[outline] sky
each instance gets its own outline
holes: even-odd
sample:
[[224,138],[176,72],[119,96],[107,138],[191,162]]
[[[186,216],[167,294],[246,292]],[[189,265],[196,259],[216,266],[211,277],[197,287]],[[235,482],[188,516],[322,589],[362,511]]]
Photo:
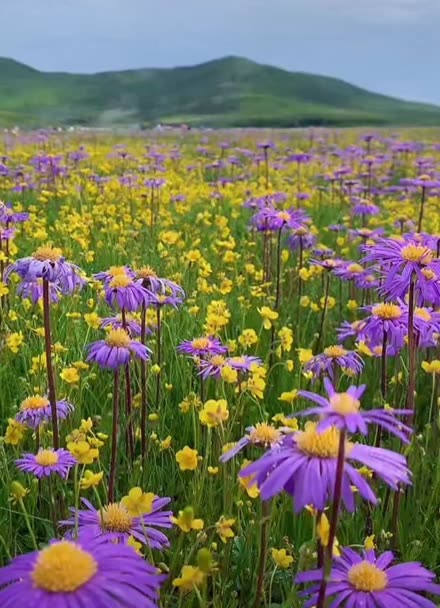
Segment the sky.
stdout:
[[194,64],[227,55],[237,55],[294,71],[303,71],[338,77],[371,90],[408,99],[440,103],[440,84],[438,62],[440,47],[440,0],[0,0],[0,56],[10,57],[44,71],[91,72],[146,67],[168,67]]

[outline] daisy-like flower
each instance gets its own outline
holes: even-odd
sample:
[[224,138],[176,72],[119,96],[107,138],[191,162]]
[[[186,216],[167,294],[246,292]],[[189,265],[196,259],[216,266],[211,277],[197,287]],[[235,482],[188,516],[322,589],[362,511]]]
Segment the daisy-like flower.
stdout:
[[61,478],[66,479],[72,466],[76,464],[76,460],[69,451],[62,449],[45,449],[41,448],[36,455],[32,454],[25,454],[19,459],[15,461],[17,468],[21,471],[32,474],[39,478],[47,477],[53,474],[58,474]]
[[234,369],[241,372],[247,372],[251,371],[252,366],[257,365],[259,366],[263,364],[263,362],[259,357],[244,355],[227,358],[225,364]]
[[[37,279],[33,281],[22,281],[17,288],[17,292],[21,297],[29,299],[34,304],[38,303],[43,297],[43,283],[42,279]],[[51,303],[56,303],[60,300],[61,289],[56,283],[49,283],[49,295]]]
[[227,347],[223,345],[218,338],[206,337],[201,337],[188,341],[184,341],[177,347],[177,351],[182,354],[194,357],[207,357],[215,355],[221,355],[227,353]]
[[108,304],[112,307],[131,312],[139,310],[143,303],[146,307],[154,297],[143,287],[127,274],[118,274],[105,284],[105,298]]
[[324,349],[323,353],[316,355],[305,364],[304,371],[313,373],[314,378],[318,378],[323,374],[327,374],[333,381],[337,365],[342,371],[349,370],[352,374],[357,374],[361,373],[364,364],[360,356],[354,351],[349,351],[339,345],[333,345]]
[[198,362],[199,374],[201,376],[205,379],[209,377],[213,377],[220,380],[221,376],[222,370],[226,363],[226,359],[224,355],[216,354],[204,359],[200,359]]
[[[393,565],[394,555],[389,551],[377,557],[374,550],[365,550],[361,556],[352,549],[345,548],[341,556],[334,559],[325,597],[332,599],[331,606],[338,607],[347,607],[364,606],[368,608],[435,608],[437,604],[426,598],[426,593],[440,596],[440,585],[434,583],[435,575],[417,562],[410,562]],[[296,578],[296,584],[312,583],[312,586],[299,595],[310,598],[305,602],[304,608],[310,608],[316,606],[323,574],[321,569],[301,572]]]
[[359,338],[373,346],[382,346],[385,338],[388,345],[390,345],[399,350],[404,346],[405,336],[407,332],[407,308],[399,304],[389,303],[379,303],[372,306],[362,308],[370,313],[362,322],[362,329],[360,333]]
[[311,248],[315,246],[317,238],[308,228],[304,227],[300,227],[292,232],[288,239],[287,243],[290,249],[293,251],[300,249],[303,251]]
[[6,269],[4,277],[7,282],[12,273],[18,274],[23,281],[28,283],[41,279],[45,279],[52,283],[56,282],[63,294],[68,294],[80,288],[85,284],[85,280],[80,276],[80,271],[79,267],[65,260],[61,249],[50,246],[41,246],[30,256],[18,260]]
[[227,462],[235,456],[248,445],[259,445],[269,449],[277,446],[282,442],[283,434],[281,430],[266,422],[262,422],[246,428],[247,434],[238,441],[227,451],[220,457],[220,461],[223,463]]
[[414,326],[416,333],[419,346],[424,348],[436,346],[438,342],[437,336],[440,332],[440,312],[434,310],[430,307],[420,307],[416,306],[414,310]]
[[411,428],[401,423],[394,415],[411,415],[411,410],[387,410],[383,409],[361,410],[360,400],[367,386],[363,385],[358,387],[350,386],[345,393],[336,392],[329,378],[324,378],[324,385],[328,398],[309,391],[299,390],[298,395],[314,402],[320,406],[310,408],[297,414],[298,416],[315,415],[321,417],[316,430],[321,431],[333,427],[353,433],[358,432],[366,436],[368,432],[368,424],[376,424],[398,437],[404,442],[409,443],[408,437],[411,433]]
[[[268,451],[264,455],[241,471],[240,476],[247,477],[254,474],[262,500],[267,500],[284,491],[294,497],[295,511],[299,512],[308,505],[312,504],[318,510],[323,510],[332,501],[335,484],[340,436],[340,431],[333,426],[319,433],[316,423],[307,422],[304,431],[298,431],[291,435],[284,436],[280,445]],[[371,470],[388,485],[393,489],[397,489],[399,483],[406,485],[411,483],[411,475],[404,456],[382,448],[377,448],[351,442],[347,439],[345,447],[345,462],[343,474],[342,499],[347,509],[353,512],[355,505],[353,487],[366,500],[376,504],[377,498],[364,478],[352,463],[359,463]]]
[[86,536],[93,538],[105,537],[109,541],[116,541],[123,544],[127,542],[130,536],[154,549],[162,549],[169,546],[169,542],[165,534],[155,528],[172,528],[172,511],[161,511],[172,499],[155,497],[152,501],[149,511],[136,516],[132,515],[127,507],[123,502],[104,505],[101,510],[96,508],[86,499],[82,497],[82,503],[86,508],[77,510],[73,507],[69,509],[73,515],[70,519],[61,521],[60,525],[67,527],[71,534],[75,527],[76,520],[78,523],[79,537]]
[[106,286],[110,282],[116,277],[122,275],[128,276],[134,279],[135,273],[131,268],[127,266],[111,266],[108,270],[97,273],[93,275],[96,280],[103,282]]
[[338,329],[336,330],[339,342],[344,342],[348,339],[353,337],[358,339],[363,329],[364,325],[362,320],[358,320],[353,322],[344,321]]
[[179,298],[184,299],[185,297],[185,292],[181,286],[174,282],[168,279],[158,277],[155,271],[149,267],[143,267],[138,270],[135,273],[136,278],[143,287],[152,292],[158,294],[170,294]]
[[105,340],[99,340],[88,345],[88,352],[87,361],[96,363],[102,367],[108,369],[114,369],[127,364],[134,356],[146,361],[152,352],[144,345],[137,341],[132,340],[126,330],[122,329],[113,329],[109,331]]
[[75,542],[68,540],[54,540],[44,549],[17,557],[7,566],[0,569],[0,603],[3,608],[18,606],[29,608],[41,608],[46,605],[55,608],[133,608],[139,607],[152,608],[159,606],[159,589],[165,577],[157,574],[157,570],[141,557],[129,546],[105,542],[101,539],[83,538]]
[[[40,395],[34,395],[23,400],[15,417],[17,421],[34,429],[38,428],[43,423],[51,420],[51,406],[48,398]],[[60,400],[56,402],[57,416],[58,419],[65,419],[74,409],[72,404],[64,400]]]
[[338,267],[334,269],[334,274],[339,277],[343,280],[348,281],[358,280],[360,276],[364,276],[368,271],[360,264],[356,262],[345,262]]
[[277,231],[284,228],[297,229],[303,226],[308,220],[308,218],[304,211],[299,209],[279,210],[272,207],[264,207],[254,215],[251,221],[252,225],[261,231]]
[[[108,327],[115,329],[124,329],[124,325],[122,320],[122,316],[119,314],[115,316],[103,318],[100,324],[100,328],[104,329]],[[131,336],[140,336],[141,332],[141,326],[138,321],[133,318],[128,314],[125,320],[125,328]],[[146,334],[150,335],[152,332],[150,328],[146,326]]]
[[[415,275],[422,283],[426,280],[423,271],[431,271],[439,282],[438,261],[435,251],[428,244],[413,238],[407,238],[401,242],[388,238],[381,238],[374,244],[365,248],[367,254],[361,262],[377,264],[381,267],[384,280],[381,290],[389,299],[396,299],[405,295],[408,289],[411,279]],[[402,288],[406,290],[403,294]]]

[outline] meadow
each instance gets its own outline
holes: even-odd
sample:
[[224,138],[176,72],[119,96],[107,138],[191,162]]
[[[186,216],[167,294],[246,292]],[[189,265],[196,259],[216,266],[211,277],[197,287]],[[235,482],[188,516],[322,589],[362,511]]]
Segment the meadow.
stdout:
[[346,606],[432,608],[440,591],[433,583],[440,566],[440,399],[438,394],[440,317],[440,131],[419,129],[381,130],[178,131],[121,133],[35,131],[2,134],[0,145],[0,356],[0,605],[46,608],[154,607],[205,608]]

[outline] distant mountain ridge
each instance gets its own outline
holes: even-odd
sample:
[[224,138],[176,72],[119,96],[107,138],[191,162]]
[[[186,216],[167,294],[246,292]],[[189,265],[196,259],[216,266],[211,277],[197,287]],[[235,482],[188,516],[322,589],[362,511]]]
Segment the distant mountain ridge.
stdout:
[[42,72],[11,59],[0,58],[0,126],[19,126],[78,125],[105,126],[131,124],[153,125],[158,123],[200,125],[218,127],[252,126],[259,127],[287,127],[311,125],[435,125],[440,123],[440,107],[427,104],[405,101],[365,90],[339,79],[300,72],[292,72],[239,57],[231,56],[188,67],[152,68],[84,74],[56,73]]

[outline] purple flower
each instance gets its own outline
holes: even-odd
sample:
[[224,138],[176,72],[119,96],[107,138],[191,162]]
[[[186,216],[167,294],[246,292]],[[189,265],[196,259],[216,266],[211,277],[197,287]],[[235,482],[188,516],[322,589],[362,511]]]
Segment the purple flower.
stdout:
[[234,369],[241,372],[250,372],[252,365],[261,365],[264,363],[259,357],[244,355],[226,358],[225,364]]
[[[340,557],[334,559],[326,592],[326,597],[333,600],[330,605],[336,608],[337,606],[375,608],[435,608],[437,604],[427,599],[425,594],[429,593],[440,596],[440,585],[434,583],[435,575],[417,562],[409,562],[390,566],[394,559],[393,553],[389,551],[377,557],[374,550],[364,550],[361,555],[349,548],[345,548]],[[309,608],[316,606],[323,573],[321,569],[300,573],[296,578],[296,584],[313,583],[311,587],[299,595],[309,597],[303,608]]]
[[[31,428],[36,429],[43,423],[51,420],[51,406],[48,398],[38,395],[34,395],[25,399],[21,402],[19,410],[15,417],[18,422],[25,424]],[[58,419],[65,419],[74,409],[72,404],[64,400],[60,400],[56,402],[57,416]]]
[[411,433],[411,429],[396,419],[394,415],[406,415],[411,414],[411,410],[388,410],[382,409],[360,410],[360,399],[365,390],[366,386],[362,385],[358,387],[351,386],[343,393],[336,392],[329,378],[324,378],[324,386],[328,396],[327,398],[309,391],[300,390],[298,395],[317,403],[319,407],[313,407],[299,413],[300,416],[315,415],[321,417],[317,427],[318,432],[333,427],[353,433],[358,432],[364,435],[368,434],[368,424],[376,424],[398,437],[404,442],[409,443],[408,437]]
[[360,339],[373,346],[382,346],[385,339],[387,344],[399,350],[404,346],[405,338],[407,331],[407,312],[404,307],[399,304],[387,303],[379,303],[372,306],[364,307],[364,310],[370,311],[370,315],[363,320],[362,330],[360,332]]
[[32,454],[25,454],[19,459],[15,461],[17,468],[21,471],[32,474],[39,478],[46,477],[55,474],[59,475],[61,478],[66,479],[72,466],[76,464],[76,460],[69,451],[62,449],[45,449],[41,448],[36,455]]
[[352,208],[353,215],[370,216],[374,216],[379,214],[380,210],[378,206],[367,200],[363,199],[355,202]]
[[[29,299],[34,304],[38,303],[43,298],[43,286],[42,279],[38,279],[33,281],[22,281],[17,288],[17,293],[23,297]],[[49,283],[49,295],[51,303],[57,303],[60,298],[61,288],[55,283]]]
[[226,359],[223,355],[217,354],[219,355],[212,355],[207,358],[203,358],[198,361],[199,374],[203,379],[207,379],[209,377],[213,377],[220,380],[222,369],[226,363]]
[[[332,501],[335,484],[340,436],[338,429],[331,427],[322,432],[318,432],[316,423],[308,422],[303,430],[284,437],[280,446],[272,449],[240,472],[241,477],[255,476],[262,500],[267,500],[284,491],[295,498],[295,511],[300,512],[306,505],[312,505],[318,510],[323,510]],[[376,448],[347,441],[345,448],[345,463],[343,475],[342,499],[348,511],[353,511],[355,506],[353,486],[364,499],[376,504],[377,499],[364,477],[354,467],[352,463],[358,463],[369,468],[380,478],[393,489],[397,489],[399,483],[409,484],[411,475],[404,456],[382,448]]]
[[114,308],[118,308],[129,312],[133,312],[139,310],[142,305],[147,306],[152,300],[153,294],[151,294],[131,277],[124,274],[118,274],[105,284],[105,298],[108,304]]
[[218,338],[205,337],[201,337],[188,341],[184,341],[177,347],[177,351],[182,354],[194,357],[206,357],[218,354],[226,354],[227,349]]
[[158,277],[155,271],[149,267],[143,267],[136,271],[136,277],[139,283],[150,292],[161,295],[170,295],[184,299],[185,295],[184,289],[176,283],[168,279]]
[[169,542],[165,534],[156,528],[172,528],[171,516],[173,515],[171,511],[162,511],[163,507],[170,503],[171,498],[160,498],[152,495],[151,508],[148,513],[143,513],[136,516],[132,515],[123,503],[113,503],[103,506],[101,510],[95,508],[86,498],[81,499],[86,508],[77,510],[73,507],[69,509],[72,514],[72,518],[60,522],[60,524],[70,529],[69,534],[73,533],[77,520],[80,539],[83,535],[92,538],[104,538],[110,543],[116,541],[122,544],[126,543],[130,536],[154,549],[162,549],[169,546]]
[[287,241],[288,245],[292,251],[296,251],[298,249],[306,250],[312,248],[316,243],[316,236],[312,233],[305,227],[301,227],[293,231],[291,235],[289,236]]
[[7,566],[0,569],[0,603],[3,608],[9,608],[20,605],[27,608],[41,608],[46,605],[56,608],[134,608],[141,606],[147,608],[155,608],[159,606],[159,588],[165,577],[157,574],[157,570],[141,557],[129,546],[109,543],[101,539],[82,538],[78,541],[62,540],[54,540],[44,549],[17,557]]
[[85,281],[80,275],[80,269],[75,265],[66,261],[62,254],[61,249],[48,246],[42,246],[37,249],[32,256],[19,259],[14,263],[8,266],[5,272],[5,280],[8,281],[10,274],[17,273],[24,282],[33,282],[39,279],[45,279],[52,283],[56,283],[59,287],[62,293],[68,294],[84,286]]
[[348,339],[354,337],[359,340],[359,338],[364,326],[363,320],[358,320],[351,323],[345,320],[341,325],[337,330],[338,341],[343,342]]
[[252,224],[259,230],[264,231],[277,231],[286,228],[297,229],[302,227],[307,222],[308,218],[304,211],[299,209],[279,210],[272,207],[264,207],[255,214],[251,220]]
[[262,422],[246,428],[247,434],[234,444],[233,447],[223,454],[220,458],[220,462],[224,463],[227,462],[235,456],[248,445],[259,445],[268,448],[273,448],[280,445],[283,437],[283,434],[281,430],[266,422]]
[[[100,328],[104,329],[108,327],[115,329],[124,329],[124,325],[122,320],[122,316],[119,314],[115,316],[103,318],[100,325]],[[141,327],[137,320],[133,318],[128,314],[125,319],[125,329],[129,332],[130,336],[139,336],[141,333]],[[151,329],[147,327],[146,330],[147,335],[152,334]]]
[[134,356],[143,360],[147,360],[152,352],[147,347],[139,342],[132,340],[126,330],[122,329],[110,329],[105,340],[99,340],[88,345],[88,352],[87,361],[98,363],[102,367],[108,369],[116,369],[121,366],[127,364],[131,359]]
[[356,262],[345,262],[334,269],[334,274],[342,279],[347,281],[356,280],[361,276],[363,276],[368,272],[363,266]]
[[108,270],[97,273],[93,275],[95,279],[101,281],[106,285],[116,277],[121,275],[126,276],[133,278],[135,277],[135,274],[131,268],[127,266],[111,266]]
[[311,371],[315,379],[320,377],[323,374],[327,374],[333,381],[337,365],[343,372],[347,371],[351,374],[358,374],[362,371],[364,364],[360,356],[354,351],[349,351],[339,345],[328,346],[321,354],[316,355],[305,364],[304,369],[307,372]]

